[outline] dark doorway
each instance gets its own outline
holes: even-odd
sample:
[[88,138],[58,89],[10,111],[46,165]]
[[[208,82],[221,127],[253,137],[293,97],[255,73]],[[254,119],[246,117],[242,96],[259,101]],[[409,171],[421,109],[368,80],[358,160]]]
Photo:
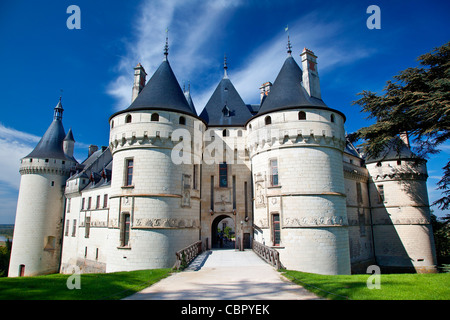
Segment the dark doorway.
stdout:
[[244,249],[251,249],[250,240],[250,233],[244,233],[243,240],[243,245]]
[[19,266],[19,276],[22,277],[25,275],[25,266],[26,265],[22,264],[20,265]]
[[[225,215],[220,215],[214,219],[211,228],[211,248],[222,248],[235,249],[235,240],[234,235],[235,237],[234,231],[235,229],[234,220],[232,217]],[[225,225],[222,221],[230,217],[233,221],[232,225],[229,224]]]

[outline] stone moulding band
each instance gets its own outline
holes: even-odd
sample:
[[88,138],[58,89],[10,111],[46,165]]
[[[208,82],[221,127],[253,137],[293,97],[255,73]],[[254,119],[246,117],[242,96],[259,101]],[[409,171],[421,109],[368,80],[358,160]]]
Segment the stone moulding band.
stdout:
[[282,197],[295,196],[322,196],[326,195],[335,196],[346,197],[346,195],[342,193],[338,192],[326,191],[322,192],[305,192],[287,193],[275,194],[271,195],[267,195],[268,198],[273,197],[277,197],[284,196]]
[[[288,217],[283,219],[281,227],[284,228],[316,228],[339,227],[348,227],[348,222],[346,217],[340,216],[333,216],[331,217],[308,217],[292,218]],[[255,224],[256,227],[263,229],[269,228],[268,219],[259,219],[259,224]]]

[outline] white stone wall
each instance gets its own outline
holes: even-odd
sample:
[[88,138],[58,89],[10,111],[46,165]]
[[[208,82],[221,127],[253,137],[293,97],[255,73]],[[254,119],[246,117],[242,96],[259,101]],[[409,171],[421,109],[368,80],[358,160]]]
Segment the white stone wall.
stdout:
[[[110,145],[113,156],[113,166],[108,227],[107,256],[107,272],[115,271],[172,267],[175,262],[175,252],[199,240],[200,232],[200,188],[193,189],[194,162],[178,164],[174,160],[173,149],[181,146],[176,129],[187,129],[191,138],[200,132],[199,140],[190,141],[186,135],[181,143],[187,143],[191,148],[189,153],[186,146],[183,150],[190,160],[201,159],[201,135],[204,130],[204,124],[192,117],[172,112],[158,111],[159,122],[150,122],[152,111],[131,112],[131,123],[124,123],[128,114],[120,114],[110,120],[115,122],[110,134]],[[123,213],[129,213],[131,218],[129,245],[125,247],[121,246],[120,236]],[[126,159],[133,158],[133,186],[125,186],[125,173]],[[182,116],[186,118],[186,125],[180,125],[178,119]],[[196,170],[197,183],[200,183],[200,170]]]
[[63,190],[70,166],[74,164],[70,161],[64,161],[53,159],[32,159],[31,163],[29,158],[23,160],[20,168],[21,178],[15,224],[15,229],[9,271],[9,277],[19,276],[19,265],[25,265],[24,276],[31,276],[58,272],[61,249],[60,243],[62,234],[62,225],[64,197]]
[[[252,204],[253,198],[252,194],[251,171],[248,150],[246,147],[246,141],[247,131],[242,127],[214,127],[208,129],[205,134],[208,138],[205,143],[204,160],[201,167],[202,173],[202,182],[201,233],[202,239],[209,249],[212,247],[213,229],[213,222],[219,217],[224,217],[228,216],[233,222],[231,223],[236,235],[236,240],[238,242],[248,234],[251,242],[253,237],[252,222]],[[228,165],[228,187],[220,187],[219,180],[219,163],[225,160]],[[211,176],[214,176],[213,197],[213,208],[211,211]],[[233,176],[235,183],[235,200],[233,194]],[[212,133],[216,140],[208,139]],[[247,185],[247,197],[245,195],[245,185]],[[226,136],[222,135],[226,129]],[[247,198],[247,204],[244,199]]]
[[[66,201],[66,209],[65,220],[61,269],[61,273],[71,273],[73,270],[73,266],[77,266],[81,272],[105,272],[106,268],[106,251],[108,235],[109,198],[110,190],[109,185],[104,187],[88,188],[83,190],[81,194],[67,194],[67,198],[70,199],[70,209],[68,206],[69,200]],[[86,233],[86,217],[90,217],[90,223],[88,235]],[[105,207],[104,198],[105,195],[109,196]],[[91,199],[91,207],[88,209],[89,196]],[[99,195],[100,202],[97,207],[97,199]],[[74,223],[76,225],[75,234],[73,231]],[[82,208],[82,202],[84,198],[84,208]]]
[[[383,161],[379,163],[369,163],[367,167],[371,175],[369,186],[372,208],[375,252],[377,261],[382,267],[405,270],[415,270],[419,272],[428,272],[435,271],[436,261],[434,243],[430,222],[430,212],[426,184],[427,172],[425,163],[416,165],[413,161]],[[383,190],[384,199],[380,199],[380,186]]]
[[[273,245],[272,220],[274,214],[280,214],[281,242],[279,246],[280,258],[284,266],[290,269],[327,274],[350,274],[349,240],[347,226],[346,200],[342,158],[344,143],[343,117],[329,110],[301,109],[270,113],[272,124],[265,126],[265,116],[259,117],[249,122],[247,127],[251,127],[248,137],[254,182],[255,198],[254,217],[257,233],[254,238],[263,238],[266,245]],[[279,186],[270,186],[269,164],[271,159],[277,159]],[[306,111],[306,120],[298,120],[298,111]],[[331,121],[331,114],[334,114],[334,122]]]

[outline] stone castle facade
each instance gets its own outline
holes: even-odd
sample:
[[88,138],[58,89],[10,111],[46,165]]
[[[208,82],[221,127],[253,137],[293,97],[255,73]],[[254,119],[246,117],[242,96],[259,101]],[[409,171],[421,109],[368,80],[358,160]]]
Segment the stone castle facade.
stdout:
[[21,160],[21,179],[9,276],[27,276],[59,272],[71,273],[76,265],[83,272],[108,272],[171,267],[175,264],[175,252],[199,240],[206,249],[218,244],[217,230],[223,220],[232,221],[238,245],[250,249],[254,240],[279,250],[281,263],[288,269],[324,274],[347,274],[365,271],[368,265],[376,264],[383,269],[398,271],[434,272],[436,261],[426,184],[427,168],[410,150],[406,135],[402,135],[377,159],[366,158],[346,139],[343,113],[327,106],[321,98],[316,56],[307,48],[301,53],[302,69],[296,62],[288,45],[288,55],[275,81],[261,85],[261,103],[255,106],[244,103],[228,76],[225,61],[224,76],[199,116],[188,91],[182,90],[169,63],[166,50],[164,60],[147,83],[145,69],[139,63],[135,68],[132,104],[110,117],[110,136],[108,147],[90,146],[87,158],[80,164],[73,158],[74,138],[71,129],[66,135],[62,123],[62,101],[56,107],[53,121],[35,149]]

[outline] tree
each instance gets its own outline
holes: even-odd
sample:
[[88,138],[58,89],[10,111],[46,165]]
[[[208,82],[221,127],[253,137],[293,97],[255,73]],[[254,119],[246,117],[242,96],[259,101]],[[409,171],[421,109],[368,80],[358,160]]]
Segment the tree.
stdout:
[[[415,145],[414,152],[421,158],[425,159],[428,155],[440,152],[439,146],[450,138],[450,41],[442,46],[418,57],[419,66],[404,70],[387,82],[382,96],[370,91],[363,91],[357,94],[362,97],[352,103],[362,107],[362,111],[368,114],[367,119],[377,120],[374,124],[363,128],[354,133],[349,135],[350,141],[363,140],[362,148],[368,157],[378,157],[393,140],[401,143],[400,139],[394,140],[399,134],[407,133]],[[450,160],[443,169],[444,174],[437,187],[442,191],[442,198],[433,203],[444,209],[450,208]]]

